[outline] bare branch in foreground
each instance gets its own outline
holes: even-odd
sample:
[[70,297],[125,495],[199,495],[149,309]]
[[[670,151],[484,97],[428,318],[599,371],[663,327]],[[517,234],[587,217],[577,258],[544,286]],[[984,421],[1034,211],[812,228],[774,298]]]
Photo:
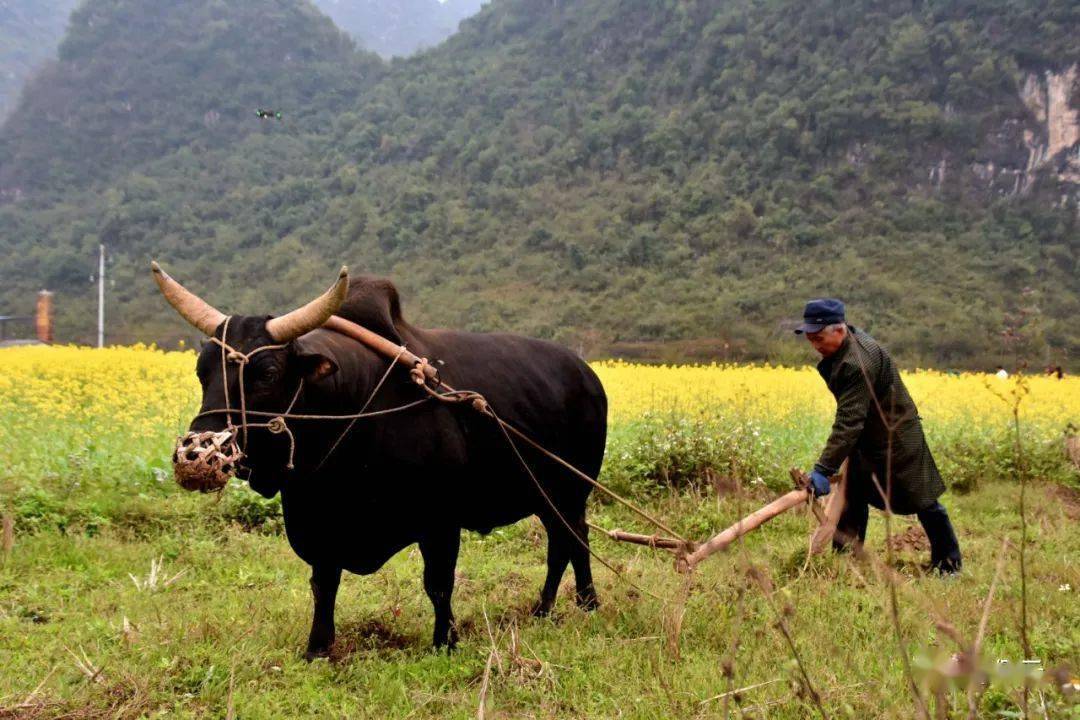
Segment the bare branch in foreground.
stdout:
[[771,583],[758,568],[752,566],[748,572],[751,578],[761,589],[767,603],[778,619],[774,625],[781,633],[785,640],[801,674],[804,688],[824,720],[828,717],[824,709],[821,697],[812,684],[797,649],[794,639],[785,619],[785,614],[791,614],[795,611],[789,605],[781,609],[777,608],[774,603]]

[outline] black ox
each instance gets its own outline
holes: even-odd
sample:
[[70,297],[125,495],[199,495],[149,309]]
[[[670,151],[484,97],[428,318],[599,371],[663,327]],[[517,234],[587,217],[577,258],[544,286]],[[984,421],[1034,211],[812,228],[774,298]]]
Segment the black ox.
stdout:
[[[388,280],[362,277],[350,287],[344,267],[335,286],[311,303],[280,317],[223,315],[173,280],[154,263],[154,277],[166,298],[186,320],[230,349],[211,341],[199,352],[197,371],[203,392],[201,412],[190,425],[187,440],[225,431],[238,444],[251,487],[267,498],[280,491],[288,543],[312,567],[313,619],[306,657],[326,656],[334,640],[334,605],[342,570],[372,574],[401,549],[418,542],[424,563],[423,584],[434,608],[434,646],[455,645],[457,635],[450,602],[462,528],[484,533],[536,514],[548,532],[547,575],[534,613],[549,613],[568,562],[575,571],[577,604],[590,610],[598,605],[591,574],[585,506],[590,486],[519,442],[520,449],[552,503],[545,500],[493,420],[468,406],[428,401],[409,410],[358,420],[331,454],[330,449],[348,423],[340,420],[287,420],[295,441],[294,469],[288,469],[289,442],[286,433],[273,434],[263,427],[240,430],[240,372],[246,410],[280,414],[295,399],[293,414],[349,414],[360,410],[392,362],[354,339],[321,327],[332,313],[365,326],[422,357],[444,360],[440,376],[450,387],[480,391],[500,416],[591,477],[599,473],[605,448],[607,399],[599,380],[586,363],[560,345],[516,335],[416,328],[403,320],[397,291]],[[371,400],[368,411],[394,408],[425,397],[403,366],[398,366]],[[186,462],[181,452],[174,459],[178,476]],[[248,423],[265,422],[267,416],[247,416]],[[260,347],[283,345],[251,354]]]

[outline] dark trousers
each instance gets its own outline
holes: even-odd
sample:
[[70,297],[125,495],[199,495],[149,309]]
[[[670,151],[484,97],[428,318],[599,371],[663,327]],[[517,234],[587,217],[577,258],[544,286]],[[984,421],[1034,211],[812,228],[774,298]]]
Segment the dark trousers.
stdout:
[[[926,534],[931,546],[931,568],[946,573],[959,571],[962,561],[959,543],[946,510],[940,502],[936,502],[931,506],[918,512],[917,516]],[[846,505],[841,515],[833,541],[834,549],[841,550],[857,540],[860,544],[865,541],[869,507],[865,499],[854,494],[848,496]]]

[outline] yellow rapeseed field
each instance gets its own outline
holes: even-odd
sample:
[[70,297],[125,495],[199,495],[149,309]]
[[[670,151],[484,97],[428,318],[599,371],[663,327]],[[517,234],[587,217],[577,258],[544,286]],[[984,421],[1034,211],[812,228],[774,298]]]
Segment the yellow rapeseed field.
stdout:
[[[612,422],[627,421],[648,412],[672,411],[693,414],[710,414],[719,410],[738,411],[762,421],[780,421],[793,416],[830,416],[836,406],[815,367],[798,368],[745,365],[650,366],[613,361],[592,364],[609,395]],[[1016,378],[1001,379],[993,375],[978,373],[948,374],[928,369],[902,375],[925,421],[932,426],[956,425],[960,427],[997,426],[1010,422],[1012,394],[1016,387]],[[1024,377],[1028,392],[1020,403],[1023,420],[1063,429],[1067,422],[1080,420],[1080,378]]]
[[[76,469],[92,467],[102,481],[121,472],[121,459],[137,473],[166,466],[173,442],[197,411],[200,397],[193,351],[168,351],[141,345],[100,350],[82,347],[29,347],[0,350],[0,476],[62,477]],[[834,407],[833,399],[813,367],[796,368],[749,365],[649,366],[610,361],[592,364],[609,394],[611,435],[625,439],[637,420],[666,423],[665,417],[683,418],[695,423],[677,432],[706,435],[708,443],[722,443],[774,483],[783,483],[788,465],[812,462],[826,436]],[[1010,406],[999,395],[1007,397],[1018,387],[1014,377],[1004,381],[988,374],[950,375],[932,370],[905,374],[905,380],[920,409],[932,448],[947,475],[1002,473],[1002,466],[988,467],[986,458],[1011,445],[1007,435],[1011,420]],[[1080,424],[1080,378],[1029,377],[1024,379],[1028,391],[1021,404],[1022,421],[1033,446],[1055,458],[1067,423]],[[631,461],[639,453],[668,453],[676,437],[645,448],[614,447],[609,459]],[[652,425],[643,433],[655,435],[657,425]]]
[[[88,429],[144,435],[184,424],[197,407],[200,389],[194,373],[194,351],[163,351],[152,346],[137,345],[100,350],[83,347],[29,347],[0,350],[0,415],[7,416],[1,425],[36,416],[35,422],[87,424]],[[778,421],[807,414],[828,417],[835,404],[813,367],[797,368],[744,365],[658,366],[605,361],[592,364],[609,396],[611,423],[618,424],[646,414],[672,412],[692,415],[735,412],[762,421]],[[986,374],[949,375],[935,370],[904,374],[904,379],[928,424],[997,425],[1010,421],[1010,407],[999,395],[1010,395],[1016,383]],[[1080,378],[1026,377],[1029,392],[1020,405],[1025,421],[1064,428],[1066,422],[1080,420]]]
[[129,347],[112,347],[101,350],[85,347],[33,346],[0,350],[0,430],[13,420],[32,422],[43,429],[55,425],[82,426],[89,432],[120,432],[138,437],[159,434],[163,426],[173,428],[188,421],[199,400],[199,385],[194,373],[195,354],[191,352],[165,352],[151,346],[138,345]]

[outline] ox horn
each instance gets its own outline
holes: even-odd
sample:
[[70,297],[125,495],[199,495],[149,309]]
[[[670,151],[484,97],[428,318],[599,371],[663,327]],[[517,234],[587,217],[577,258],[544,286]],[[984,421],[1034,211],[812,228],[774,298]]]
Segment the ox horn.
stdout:
[[266,325],[266,330],[276,342],[288,342],[322,325],[335,313],[345,300],[349,284],[347,267],[343,266],[335,283],[322,295],[307,304],[280,317],[270,319]]
[[184,319],[208,336],[212,336],[219,325],[225,320],[226,316],[194,294],[189,291],[171,277],[155,261],[151,263],[154,279],[165,298]]

